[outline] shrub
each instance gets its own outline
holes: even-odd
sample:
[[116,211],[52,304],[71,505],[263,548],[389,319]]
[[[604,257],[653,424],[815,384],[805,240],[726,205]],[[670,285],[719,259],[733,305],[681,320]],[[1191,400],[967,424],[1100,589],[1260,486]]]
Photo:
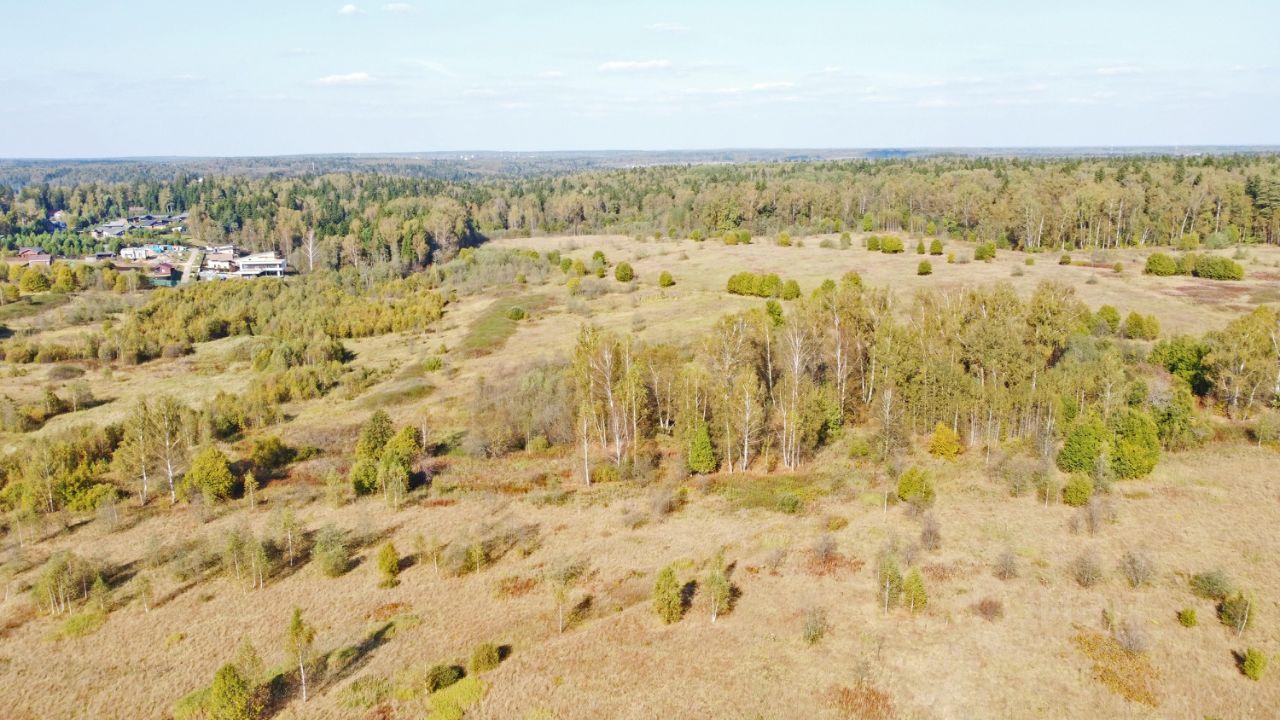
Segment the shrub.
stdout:
[[824,609],[816,607],[811,607],[806,611],[802,634],[804,642],[809,645],[814,645],[821,641],[829,628],[827,615]]
[[257,715],[252,688],[236,667],[232,664],[225,664],[217,671],[206,697],[206,708],[208,717],[215,720],[250,720]]
[[1252,647],[1247,649],[1241,657],[1240,662],[1240,668],[1242,673],[1251,680],[1255,681],[1259,681],[1265,672],[1268,662],[1268,657],[1261,651]]
[[917,269],[917,276],[927,276],[932,274],[932,265],[928,260],[919,262]]
[[1192,274],[1201,278],[1219,280],[1242,280],[1244,276],[1244,271],[1241,265],[1228,258],[1212,255],[1203,255],[1196,258]]
[[1073,474],[1062,489],[1062,498],[1064,503],[1073,507],[1082,507],[1087,505],[1094,491],[1094,481],[1086,475],[1078,474]]
[[1016,579],[1019,575],[1019,564],[1017,556],[1012,550],[1006,550],[997,559],[993,567],[993,575],[999,579],[1006,581]]
[[1060,256],[1059,261],[1059,265],[1068,266],[1072,264],[1072,257],[1068,254],[1065,253]]
[[1144,554],[1128,550],[1122,557],[1119,564],[1119,570],[1131,587],[1136,588],[1150,584],[1155,574],[1154,564],[1150,558]]
[[477,646],[472,653],[469,664],[469,671],[473,674],[478,674],[498,667],[501,661],[500,649],[495,645],[491,643],[484,643]]
[[1233,629],[1238,633],[1242,633],[1252,625],[1254,612],[1254,604],[1250,598],[1241,592],[1236,592],[1222,600],[1218,606],[1217,611],[1220,622],[1224,625]]
[[931,242],[929,252],[930,255],[935,256],[941,256],[944,249],[942,241],[938,238],[934,238]]
[[1082,588],[1090,588],[1101,582],[1103,578],[1103,573],[1101,565],[1095,555],[1091,553],[1086,553],[1076,557],[1071,566],[1071,575]]
[[1144,270],[1146,274],[1158,276],[1172,276],[1178,274],[1178,265],[1175,259],[1171,256],[1164,253],[1158,252],[1152,254],[1147,258]]
[[1104,305],[1098,308],[1096,316],[1103,326],[1099,328],[1105,332],[1113,334],[1119,331],[1121,324],[1121,317],[1119,312],[1114,306],[1108,305]]
[[1145,653],[1149,649],[1150,641],[1147,633],[1144,627],[1135,621],[1127,619],[1114,626],[1112,632],[1113,638],[1120,647],[1126,651],[1133,654]]
[[620,282],[630,282],[636,277],[633,268],[629,263],[624,261],[619,263],[615,268],[615,279]]
[[980,617],[989,622],[993,622],[1003,617],[1004,612],[1003,603],[999,599],[991,597],[985,597],[974,606],[974,612]]
[[921,532],[921,546],[927,550],[934,551],[938,550],[941,546],[942,542],[942,537],[940,525],[936,519],[932,514],[928,514],[923,518]]
[[690,472],[698,474],[704,474],[712,472],[715,468],[715,458],[707,426],[705,421],[698,421],[690,432],[689,446],[686,458],[686,464]]
[[891,254],[895,254],[902,253],[904,249],[903,239],[895,236],[886,236],[880,240],[879,246],[882,253]]
[[880,251],[881,247],[881,241],[879,236],[868,236],[866,240],[866,248],[870,251]]
[[789,279],[783,283],[780,293],[781,300],[793,300],[798,299],[801,295],[801,291],[798,282],[793,279]]
[[199,491],[207,501],[211,503],[230,497],[236,479],[229,470],[227,457],[214,446],[210,445],[200,450],[192,461],[191,465],[185,476],[184,481],[188,487]]
[[1187,628],[1195,627],[1198,623],[1196,610],[1193,608],[1185,608],[1178,611],[1177,618],[1180,625]]
[[662,271],[659,276],[658,282],[659,286],[664,288],[673,286],[675,282],[670,272],[666,271]]
[[877,565],[877,586],[876,591],[879,604],[886,609],[897,605],[901,598],[903,589],[903,578],[896,556],[890,552],[880,554]]
[[433,666],[428,670],[424,679],[424,685],[428,692],[436,692],[457,683],[464,675],[463,669],[455,665],[438,664]]
[[944,423],[940,422],[936,425],[928,446],[928,450],[931,455],[948,460],[956,458],[962,450],[958,434]]
[[926,247],[923,239],[920,239],[917,244],[915,250],[916,254],[922,255],[926,253]]
[[527,313],[521,306],[513,306],[506,311],[505,316],[510,320],[517,322],[527,318]]
[[654,585],[652,598],[654,610],[664,623],[669,624],[679,621],[682,617],[684,610],[681,588],[676,577],[674,566],[667,566],[661,570]]
[[1193,575],[1189,582],[1193,593],[1202,598],[1220,601],[1225,599],[1234,589],[1229,577],[1220,569],[1214,569]]
[[903,604],[913,613],[922,612],[926,606],[928,601],[927,593],[922,576],[918,569],[912,567],[903,584]]
[[1101,419],[1094,415],[1089,415],[1077,419],[1068,434],[1062,448],[1057,457],[1057,465],[1063,472],[1074,473],[1087,473],[1092,472],[1105,447],[1107,436],[1107,430]]
[[1123,408],[1112,417],[1111,424],[1114,435],[1110,454],[1111,468],[1117,477],[1127,479],[1145,476],[1153,470],[1159,459],[1161,446],[1157,426],[1148,413],[1132,408]]
[[378,462],[371,458],[358,458],[352,466],[349,472],[349,479],[352,487],[357,495],[369,494],[377,490]]
[[350,562],[350,556],[343,532],[331,524],[318,530],[312,554],[323,574],[329,577],[336,577],[341,575],[348,569]]
[[996,255],[996,248],[994,243],[987,242],[978,244],[975,249],[974,254],[974,260],[981,261],[990,261],[995,259]]
[[913,504],[919,507],[926,507],[933,504],[935,497],[935,491],[932,483],[926,472],[918,468],[913,467],[902,474],[898,479],[897,492],[899,499]]
[[785,492],[778,495],[777,500],[777,509],[783,513],[792,514],[798,514],[803,508],[803,502],[801,498],[793,493]]
[[1126,317],[1122,332],[1127,339],[1154,340],[1159,336],[1159,321],[1152,315],[1145,316],[1135,312],[1132,312]]

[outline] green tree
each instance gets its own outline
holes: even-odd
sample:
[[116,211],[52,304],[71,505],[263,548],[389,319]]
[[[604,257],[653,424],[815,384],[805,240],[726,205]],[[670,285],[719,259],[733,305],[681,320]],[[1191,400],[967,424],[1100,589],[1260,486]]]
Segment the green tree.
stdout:
[[306,667],[310,659],[315,638],[315,630],[303,620],[301,608],[295,607],[292,614],[284,639],[284,646],[286,654],[296,663],[298,668],[303,702],[308,700],[308,687]]
[[718,554],[713,560],[709,571],[703,583],[711,609],[711,622],[715,623],[719,615],[728,611],[732,597],[732,587],[726,574],[723,560]]
[[962,451],[959,435],[946,424],[939,421],[936,425],[930,440],[928,450],[931,455],[948,460],[955,459]]
[[653,590],[653,606],[655,611],[665,624],[669,624],[679,621],[683,615],[684,609],[681,588],[677,579],[674,566],[667,566],[660,571]]
[[629,263],[624,261],[619,263],[615,268],[615,279],[620,282],[630,282],[636,277],[633,268]]
[[187,486],[199,491],[210,505],[230,497],[235,484],[235,479],[229,468],[227,457],[216,446],[208,445],[197,452],[185,477]]
[[945,250],[942,241],[938,238],[933,238],[930,245],[929,254],[935,256],[941,256]]
[[928,260],[918,262],[917,271],[917,276],[927,276],[932,274],[933,270],[932,265]]
[[234,664],[229,663],[222,666],[216,673],[209,690],[206,708],[209,720],[250,720],[257,716],[254,706],[254,696],[251,688]]
[[358,458],[377,459],[383,448],[392,437],[395,432],[389,415],[384,410],[377,410],[361,428],[356,447],[356,454]]
[[706,422],[698,419],[690,430],[690,435],[686,460],[686,465],[691,472],[698,474],[705,474],[714,471],[716,464],[715,456]]
[[1097,415],[1089,414],[1077,419],[1069,431],[1062,448],[1057,457],[1057,465],[1064,473],[1089,473],[1093,471],[1098,459],[1106,448],[1108,432],[1106,427]]
[[1158,462],[1160,454],[1160,440],[1157,426],[1150,416],[1144,412],[1133,408],[1124,408],[1112,417],[1111,426],[1114,436],[1110,454],[1111,468],[1117,477],[1126,479],[1144,476],[1150,473]]
[[917,568],[912,568],[905,579],[902,586],[902,601],[913,614],[923,611],[928,602],[927,592],[922,575]]
[[391,542],[387,542],[381,548],[377,557],[377,565],[382,577],[379,587],[390,588],[399,584],[398,576],[400,571],[400,557],[395,547]]

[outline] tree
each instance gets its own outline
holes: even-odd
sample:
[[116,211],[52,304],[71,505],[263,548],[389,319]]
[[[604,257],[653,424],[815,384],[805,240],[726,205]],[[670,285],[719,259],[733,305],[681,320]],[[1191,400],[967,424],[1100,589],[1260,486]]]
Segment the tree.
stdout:
[[235,480],[229,468],[227,458],[216,446],[208,445],[201,449],[192,461],[191,466],[185,476],[186,484],[190,487],[199,491],[210,504],[229,497],[234,487]]
[[206,708],[210,720],[250,720],[256,716],[253,693],[251,688],[235,665],[229,663],[222,666],[216,673],[209,690]]
[[674,566],[666,566],[659,572],[653,591],[653,606],[656,613],[667,625],[679,621],[683,615],[684,609],[680,586],[677,579]]
[[394,429],[389,415],[384,410],[377,410],[362,427],[356,446],[356,454],[358,458],[377,459],[383,448],[394,434]]
[[688,450],[686,460],[686,465],[691,472],[698,474],[704,474],[713,472],[716,466],[714,452],[706,422],[700,419],[695,421],[690,431]]
[[1117,477],[1125,479],[1139,477],[1149,474],[1158,462],[1160,451],[1159,433],[1156,424],[1147,413],[1131,408],[1124,408],[1112,417],[1111,426],[1114,436],[1110,453],[1111,468]]
[[936,457],[951,460],[956,458],[962,450],[958,434],[945,424],[940,421],[935,427],[934,431],[929,443],[929,452]]
[[258,503],[258,499],[257,495],[259,488],[259,484],[252,471],[248,470],[245,474],[242,480],[243,494],[246,504],[251,509],[255,508]]
[[1064,473],[1088,473],[1092,472],[1098,459],[1107,447],[1107,428],[1096,415],[1090,414],[1077,420],[1070,430],[1062,448],[1057,457],[1057,465]]
[[633,268],[629,263],[624,261],[619,263],[615,268],[615,277],[618,282],[630,282],[636,277]]
[[944,249],[941,239],[935,237],[931,242],[930,247],[929,254],[935,256],[942,256]]
[[381,548],[377,557],[377,565],[382,577],[380,587],[389,588],[399,584],[398,576],[400,571],[400,558],[395,547],[391,542],[387,542]]
[[137,402],[124,420],[124,438],[112,459],[123,466],[125,472],[139,481],[139,501],[141,505],[146,505],[149,499],[150,473],[156,461],[156,448],[153,412],[145,399]]
[[298,667],[302,693],[302,701],[306,703],[308,696],[306,666],[309,662],[315,637],[315,630],[303,620],[301,609],[295,606],[284,639],[284,646],[286,654],[296,661]]
[[932,265],[928,260],[923,260],[918,263],[917,270],[917,276],[926,276],[931,275],[933,271]]
[[928,598],[923,578],[918,568],[912,568],[903,582],[902,589],[903,602],[912,613],[919,613],[927,606]]
[[165,469],[171,495],[171,503],[177,503],[176,478],[181,472],[181,466],[186,460],[190,450],[189,439],[187,431],[187,409],[171,396],[162,395],[156,403],[151,417],[156,451],[161,463]]
[[704,582],[704,588],[707,593],[709,603],[711,607],[711,622],[715,623],[719,615],[728,611],[732,597],[732,589],[727,576],[722,558],[718,555],[713,559],[711,567]]

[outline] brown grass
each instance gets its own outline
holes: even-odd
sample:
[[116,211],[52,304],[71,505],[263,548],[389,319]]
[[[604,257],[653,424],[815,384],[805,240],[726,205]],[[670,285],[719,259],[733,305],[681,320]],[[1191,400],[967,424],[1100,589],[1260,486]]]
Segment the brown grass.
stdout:
[[1160,705],[1161,686],[1160,675],[1146,654],[1125,649],[1116,639],[1094,632],[1081,631],[1073,639],[1073,643],[1091,661],[1095,678],[1105,686],[1125,699],[1155,707]]

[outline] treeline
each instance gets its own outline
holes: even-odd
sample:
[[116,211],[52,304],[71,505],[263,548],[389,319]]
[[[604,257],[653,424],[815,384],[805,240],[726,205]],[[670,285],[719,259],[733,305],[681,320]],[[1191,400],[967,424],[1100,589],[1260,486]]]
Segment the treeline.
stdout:
[[1062,249],[1175,244],[1193,233],[1213,248],[1241,242],[1280,242],[1280,158],[1268,154],[1190,157],[1128,157],[1096,159],[947,158],[648,167],[552,175],[460,180],[403,177],[346,172],[290,177],[188,176],[119,183],[42,184],[0,191],[0,234],[42,231],[47,213],[66,210],[71,229],[83,228],[135,206],[161,211],[190,210],[192,231],[199,242],[232,241],[252,250],[278,249],[302,269],[383,263],[417,266],[451,257],[459,248],[497,234],[612,232],[688,237],[769,235],[853,230],[902,232],[960,238],[1025,249]]
[[853,432],[864,451],[887,459],[910,445],[913,436],[945,428],[965,447],[993,451],[1011,443],[1049,461],[1071,435],[1086,432],[1059,466],[1080,472],[1089,463],[1101,463],[1099,471],[1122,477],[1148,472],[1161,448],[1180,449],[1202,443],[1210,434],[1198,408],[1217,405],[1234,417],[1248,417],[1280,401],[1280,313],[1265,307],[1201,338],[1177,337],[1150,344],[1160,332],[1153,319],[1132,312],[1126,320],[1111,306],[1091,313],[1068,287],[1046,282],[1024,301],[1005,285],[959,291],[923,293],[904,314],[895,310],[886,291],[864,289],[854,275],[781,308],[779,303],[725,318],[692,347],[644,343],[592,327],[582,329],[564,383],[545,365],[504,385],[486,384],[478,397],[472,428],[477,450],[493,454],[519,447],[539,447],[573,438],[584,477],[647,472],[656,461],[653,440],[662,434],[677,437],[688,469],[695,472],[795,469],[830,441]]
[[156,290],[145,303],[118,322],[107,321],[102,332],[84,333],[76,343],[15,338],[0,344],[4,359],[12,362],[90,360],[136,364],[165,355],[178,356],[190,352],[194,344],[229,336],[262,335],[283,338],[321,338],[317,346],[328,348],[327,339],[354,338],[426,328],[441,316],[445,300],[433,288],[440,280],[432,274],[417,274],[402,278],[390,273],[348,268],[338,272],[322,272],[297,279],[212,282]]

